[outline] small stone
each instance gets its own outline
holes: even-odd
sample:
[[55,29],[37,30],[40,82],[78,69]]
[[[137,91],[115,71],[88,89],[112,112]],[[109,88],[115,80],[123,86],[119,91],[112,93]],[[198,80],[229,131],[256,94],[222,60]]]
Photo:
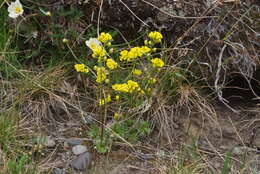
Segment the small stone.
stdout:
[[83,120],[85,124],[91,124],[93,122],[93,118],[96,116],[94,114],[90,114],[88,115],[84,117],[83,116]]
[[87,147],[82,145],[77,145],[72,148],[72,152],[76,155],[82,154],[83,153],[87,151]]
[[53,170],[53,174],[65,174],[67,173],[63,170],[59,168],[54,168]]
[[54,147],[56,144],[54,140],[50,138],[47,138],[46,145],[48,147]]
[[69,145],[74,146],[74,145],[78,145],[82,144],[83,141],[81,139],[77,138],[69,138],[67,139],[66,140],[66,141]]
[[90,167],[91,163],[91,154],[88,152],[84,152],[86,153],[81,154],[71,161],[71,165],[75,170],[86,171],[86,169]]

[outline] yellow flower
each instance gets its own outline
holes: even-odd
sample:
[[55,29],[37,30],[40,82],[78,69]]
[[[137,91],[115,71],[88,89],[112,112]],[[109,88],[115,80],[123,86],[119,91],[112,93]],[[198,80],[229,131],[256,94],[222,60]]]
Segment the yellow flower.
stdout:
[[107,59],[107,60],[106,64],[108,68],[112,70],[117,68],[118,66],[117,62],[116,62],[112,59]]
[[97,72],[96,82],[99,83],[101,83],[106,80],[108,72],[107,74],[107,72],[105,68],[103,67],[96,67],[96,69],[95,69]]
[[74,67],[75,68],[77,72],[85,72],[85,73],[89,72],[89,71],[84,64],[75,64]]
[[124,50],[120,52],[120,58],[119,56],[120,61],[125,61],[123,60],[131,61],[135,59],[139,58],[152,51],[151,50],[150,48],[146,46],[141,46],[143,47],[134,47],[129,50],[130,51]]
[[20,15],[22,15],[24,10],[23,11],[23,7],[19,0],[14,1],[16,2],[11,2],[11,3],[8,7],[9,17],[14,18],[16,18]]
[[103,31],[97,39],[101,42],[109,46],[111,45],[111,42],[109,41],[112,41],[112,37],[109,33],[105,33]]
[[151,48],[150,48],[146,46],[142,46],[141,49],[142,54],[149,54],[147,53],[151,52]]
[[142,51],[140,47],[133,47],[133,49],[132,47],[128,53],[127,57],[127,61],[130,61],[137,58],[142,56],[143,55]]
[[153,67],[160,68],[162,68],[164,65],[164,63],[162,59],[158,58],[153,58],[155,59],[151,59],[151,61],[153,65]]
[[120,58],[119,56],[120,61],[127,60],[128,58],[128,51],[126,50],[124,50],[120,52]]
[[104,57],[105,57],[106,53],[105,49],[101,46],[95,46],[95,48],[94,46],[92,50],[93,52],[92,57],[97,58],[100,60]]
[[128,93],[129,91],[128,85],[125,83],[121,84],[116,84],[112,85],[112,89],[116,90],[115,91]]
[[161,33],[156,31],[152,31],[154,32],[150,32],[148,35],[149,38],[155,43],[160,43],[163,37]]
[[140,90],[140,88],[137,82],[130,80],[127,81],[128,89],[129,93],[131,93],[135,91],[136,90]]
[[101,106],[105,104],[105,100],[103,99],[99,99],[99,106]]
[[111,102],[111,95],[107,95],[105,99],[99,99],[99,106],[101,106],[110,102]]
[[111,101],[111,95],[107,95],[106,99],[105,97],[105,102],[108,103]]
[[130,80],[128,80],[127,83],[120,84],[116,84],[112,85],[112,89],[116,90],[115,91],[127,93],[133,93],[135,91],[139,91],[141,90],[138,83],[134,81]]
[[142,74],[142,71],[138,69],[134,69],[133,72],[134,75],[139,76]]
[[144,90],[141,90],[140,93],[142,95],[146,94],[145,93]]

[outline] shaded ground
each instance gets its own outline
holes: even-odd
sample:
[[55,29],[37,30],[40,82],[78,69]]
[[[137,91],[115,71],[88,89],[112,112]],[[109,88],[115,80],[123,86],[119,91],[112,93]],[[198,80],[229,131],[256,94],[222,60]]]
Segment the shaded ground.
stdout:
[[[140,174],[151,173],[163,173],[168,171],[174,173],[174,170],[168,167],[172,165],[176,167],[181,159],[185,160],[187,166],[191,166],[197,162],[205,166],[199,168],[196,173],[210,171],[214,173],[219,173],[223,167],[227,153],[230,151],[232,159],[230,164],[232,165],[231,172],[241,171],[243,173],[253,173],[253,171],[260,172],[260,141],[259,130],[260,132],[259,121],[260,117],[259,110],[255,109],[246,108],[237,115],[224,106],[215,106],[215,107],[217,114],[216,122],[212,122],[211,118],[203,118],[199,113],[188,116],[182,113],[178,118],[178,127],[174,134],[179,136],[169,145],[167,139],[162,138],[150,137],[145,141],[134,146],[134,151],[123,145],[118,146],[118,148],[112,148],[112,151],[106,155],[100,155],[93,152],[94,159],[89,173],[98,173],[125,174],[136,173]],[[62,168],[67,165],[68,161],[57,158],[56,161],[59,165],[55,166]],[[56,156],[63,156],[65,151],[60,149]],[[72,137],[79,137],[75,135]],[[190,170],[197,170],[191,168]],[[67,135],[63,138],[68,137]]]

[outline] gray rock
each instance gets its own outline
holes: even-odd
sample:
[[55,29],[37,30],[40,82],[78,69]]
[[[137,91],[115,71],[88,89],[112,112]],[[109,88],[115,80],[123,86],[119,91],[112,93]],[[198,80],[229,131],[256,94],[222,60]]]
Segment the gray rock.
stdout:
[[54,168],[53,170],[53,174],[65,174],[67,173],[63,170],[59,168]]
[[82,154],[83,153],[87,151],[87,147],[82,145],[77,145],[72,148],[72,152],[76,155]]
[[89,168],[91,164],[91,158],[92,158],[90,153],[88,152],[84,152],[86,153],[81,154],[71,161],[71,165],[73,169],[82,171],[86,171],[88,167]]
[[89,115],[87,117],[86,115],[83,119],[84,123],[87,124],[91,124],[93,121],[93,116]]
[[78,138],[68,138],[67,140],[66,138],[66,142],[70,145],[73,146],[82,144],[83,140],[82,140]]

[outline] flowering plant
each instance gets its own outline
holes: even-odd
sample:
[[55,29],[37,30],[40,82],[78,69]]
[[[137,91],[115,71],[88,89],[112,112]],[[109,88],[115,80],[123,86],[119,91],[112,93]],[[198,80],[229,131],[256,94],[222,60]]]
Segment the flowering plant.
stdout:
[[[144,99],[150,95],[151,95],[154,85],[157,81],[156,76],[165,65],[163,59],[158,57],[157,49],[155,47],[156,44],[161,43],[163,37],[161,33],[156,31],[148,33],[148,39],[144,41],[144,45],[140,46],[136,46],[129,49],[122,49],[114,50],[112,43],[113,39],[111,35],[107,33],[102,32],[97,38],[91,38],[85,42],[88,47],[89,47],[92,52],[92,58],[96,59],[96,63],[93,67],[89,67],[83,64],[76,64],[75,68],[77,72],[86,73],[90,72],[88,68],[93,69],[95,80],[100,86],[100,90],[103,90],[98,94],[102,94],[104,96],[98,96],[98,105],[102,106],[109,103],[113,101],[119,102],[119,101],[123,102],[128,103],[130,98],[134,99]],[[157,57],[153,58],[155,54]]]
[[[77,72],[85,74],[91,74],[97,84],[98,88],[97,94],[96,105],[100,108],[102,115],[107,115],[107,108],[111,106],[110,111],[115,112],[112,114],[115,121],[123,120],[125,115],[131,115],[133,110],[141,105],[151,98],[156,90],[156,82],[160,82],[159,74],[162,73],[165,63],[160,53],[155,46],[156,46],[162,42],[163,37],[161,33],[156,31],[153,31],[148,34],[147,40],[145,40],[143,45],[139,46],[135,46],[129,49],[115,48],[112,43],[113,37],[108,33],[103,32],[96,38],[91,38],[85,42],[92,53],[90,58],[92,63],[80,64],[76,64],[74,67]],[[95,146],[97,147],[103,147],[104,142],[100,141],[96,141],[94,142],[101,142]],[[106,118],[101,118],[102,122],[102,126],[105,125]],[[120,126],[116,129],[120,131]]]
[[17,18],[17,17],[22,15],[24,10],[23,11],[23,7],[19,0],[14,1],[16,2],[11,2],[11,3],[8,8],[9,16],[9,17],[13,18]]

